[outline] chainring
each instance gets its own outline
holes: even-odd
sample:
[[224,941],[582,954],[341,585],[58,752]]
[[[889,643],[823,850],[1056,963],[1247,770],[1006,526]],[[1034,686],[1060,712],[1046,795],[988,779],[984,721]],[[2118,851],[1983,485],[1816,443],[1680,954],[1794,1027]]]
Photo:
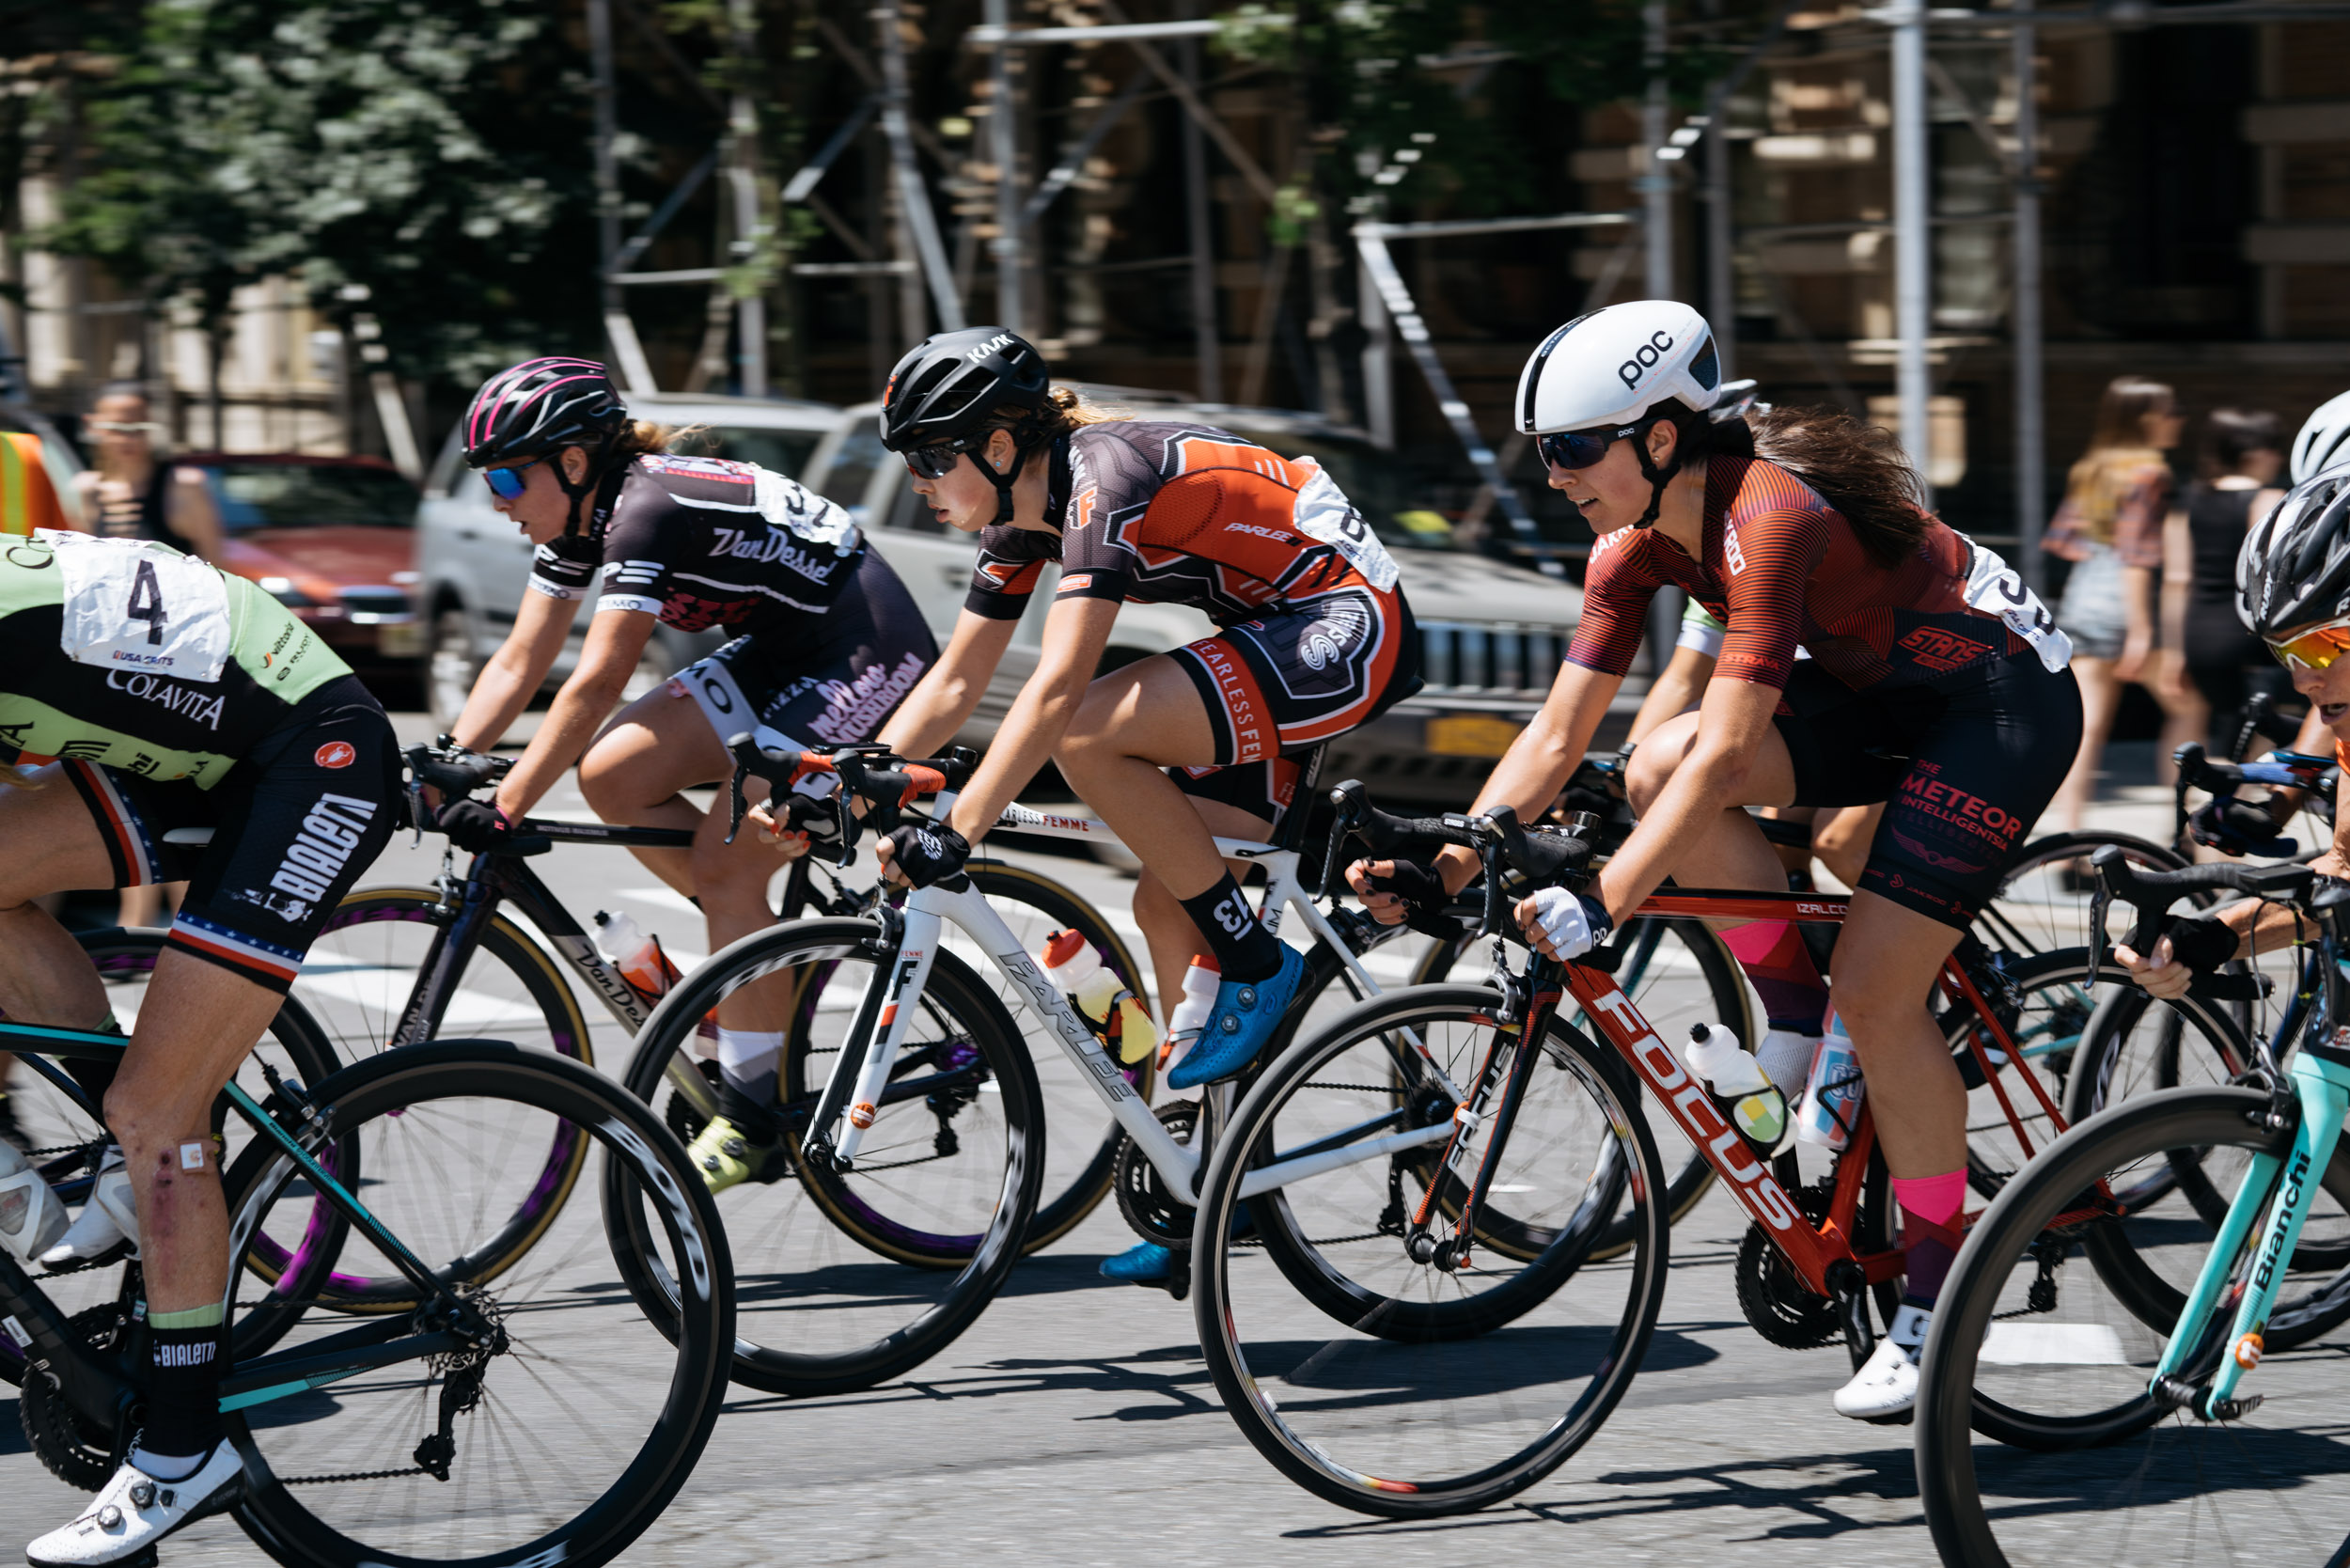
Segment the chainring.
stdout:
[[[94,1426],[71,1406],[50,1377],[28,1366],[19,1397],[20,1422],[30,1448],[51,1472],[69,1484],[86,1492],[97,1493],[116,1470],[116,1434]],[[127,1309],[119,1303],[106,1303],[74,1313],[68,1323],[91,1347],[103,1351],[113,1347],[127,1325]]]
[[[1170,1192],[1154,1166],[1130,1137],[1120,1135],[1115,1157],[1115,1189],[1120,1212],[1137,1235],[1177,1250],[1188,1248],[1192,1238],[1195,1205]],[[1155,1117],[1180,1143],[1190,1143],[1196,1130],[1199,1107],[1196,1102],[1178,1100],[1158,1106]]]
[[[1765,1341],[1787,1350],[1810,1350],[1841,1341],[1843,1332],[1841,1318],[1832,1298],[1812,1294],[1759,1221],[1750,1223],[1738,1247],[1734,1267],[1736,1295],[1744,1316]],[[1791,1191],[1807,1220],[1816,1226],[1825,1215],[1830,1194],[1825,1183]]]

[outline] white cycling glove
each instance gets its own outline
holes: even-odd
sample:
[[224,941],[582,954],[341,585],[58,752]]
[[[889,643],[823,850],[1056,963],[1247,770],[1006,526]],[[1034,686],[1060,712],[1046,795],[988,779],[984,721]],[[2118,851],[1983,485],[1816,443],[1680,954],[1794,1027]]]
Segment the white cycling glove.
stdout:
[[1533,895],[1538,927],[1559,959],[1570,960],[1582,956],[1606,937],[1613,924],[1603,904],[1586,896],[1556,886],[1541,888]]

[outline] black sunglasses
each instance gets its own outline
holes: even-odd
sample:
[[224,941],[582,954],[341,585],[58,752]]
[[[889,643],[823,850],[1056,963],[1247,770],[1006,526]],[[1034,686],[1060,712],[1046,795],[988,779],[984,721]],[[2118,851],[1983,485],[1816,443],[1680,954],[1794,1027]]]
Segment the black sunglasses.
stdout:
[[1548,465],[1561,469],[1577,470],[1590,467],[1603,460],[1614,441],[1637,434],[1643,426],[1637,424],[1615,430],[1554,432],[1539,435],[1537,441],[1538,451]]
[[912,448],[901,454],[910,471],[920,477],[934,479],[941,478],[953,469],[964,450],[959,442],[946,441]]

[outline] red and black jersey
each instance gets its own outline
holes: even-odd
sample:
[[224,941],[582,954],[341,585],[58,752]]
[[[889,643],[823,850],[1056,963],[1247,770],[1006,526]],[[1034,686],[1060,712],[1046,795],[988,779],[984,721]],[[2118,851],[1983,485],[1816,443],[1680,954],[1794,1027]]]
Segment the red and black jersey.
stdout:
[[981,530],[981,551],[965,605],[982,618],[1010,619],[1021,615],[1047,562],[1064,567],[1056,597],[1167,603],[1196,606],[1222,625],[1250,619],[1271,606],[1364,584],[1383,593],[1394,589],[1396,565],[1359,512],[1311,458],[1288,459],[1212,427],[1168,422],[1114,421],[1082,427],[1056,446],[1048,515],[1063,528],[1059,535],[996,524]]
[[1722,456],[1709,462],[1701,558],[1695,560],[1656,529],[1621,529],[1598,541],[1588,565],[1582,618],[1567,655],[1571,662],[1617,677],[1628,671],[1642,635],[1646,610],[1658,587],[1679,587],[1728,624],[1715,675],[1784,689],[1799,643],[1819,667],[1854,690],[1922,682],[2026,648],[1998,618],[1969,608],[1966,597],[1972,549],[1966,537],[1935,519],[1915,551],[1893,567],[1880,566],[1867,554],[1848,521],[1795,475],[1762,459]]

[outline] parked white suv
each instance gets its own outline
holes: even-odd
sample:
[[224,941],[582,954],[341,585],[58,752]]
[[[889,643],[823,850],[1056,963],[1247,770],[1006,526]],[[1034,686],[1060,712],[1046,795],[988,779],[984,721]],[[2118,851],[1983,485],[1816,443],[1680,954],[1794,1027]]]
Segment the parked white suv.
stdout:
[[[481,666],[509,633],[526,588],[534,549],[514,524],[494,510],[486,485],[464,468],[459,431],[452,430],[428,478],[418,518],[416,595],[431,627],[425,682],[431,716],[443,729],[454,723]],[[838,428],[842,415],[835,405],[810,401],[669,394],[629,394],[632,414],[684,429],[673,449],[751,462],[797,478],[822,441]],[[687,634],[665,625],[658,628],[625,695],[632,699],[726,640],[721,633]],[[582,645],[587,618],[580,617],[548,681],[551,687],[569,677]]]
[[[1418,502],[1409,470],[1362,434],[1300,413],[1177,401],[1165,394],[1103,386],[1087,390],[1100,402],[1132,407],[1139,417],[1205,422],[1289,456],[1315,456],[1395,553],[1421,639],[1423,692],[1331,745],[1324,760],[1324,782],[1360,777],[1381,797],[1465,805],[1511,740],[1539,708],[1563,659],[1582,605],[1576,587],[1455,547],[1446,519]],[[880,445],[878,402],[851,408],[809,461],[803,482],[850,510],[906,584],[943,646],[964,604],[977,550],[973,538],[941,526],[910,489],[906,467]],[[1118,616],[1104,668],[1179,646],[1214,630],[1204,614],[1169,604],[1128,604]],[[1049,584],[1037,595],[963,740],[982,745],[1037,663]]]

